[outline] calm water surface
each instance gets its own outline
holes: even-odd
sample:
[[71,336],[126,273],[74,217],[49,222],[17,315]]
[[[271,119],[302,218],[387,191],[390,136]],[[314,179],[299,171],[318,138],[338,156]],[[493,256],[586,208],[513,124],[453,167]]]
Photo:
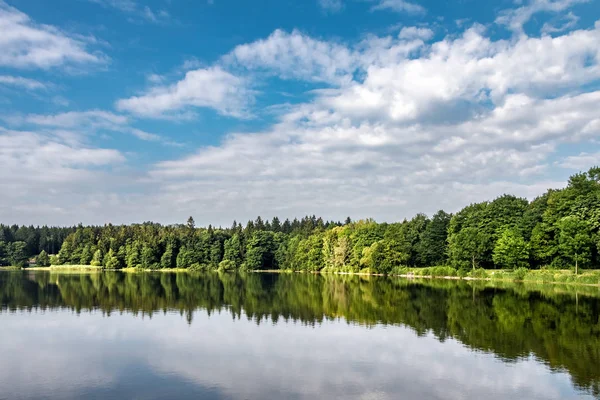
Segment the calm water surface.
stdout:
[[337,276],[246,274],[123,274],[119,273],[65,274],[29,271],[25,272],[0,272],[0,398],[5,399],[336,399],[550,399],[600,398],[600,291],[596,288],[526,287],[520,286],[492,287],[488,284],[442,281],[416,283],[398,279]]

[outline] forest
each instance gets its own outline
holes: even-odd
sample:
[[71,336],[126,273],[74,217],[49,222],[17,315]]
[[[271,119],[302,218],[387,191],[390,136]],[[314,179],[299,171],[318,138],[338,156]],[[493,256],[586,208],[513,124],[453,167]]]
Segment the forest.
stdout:
[[599,268],[600,262],[600,167],[571,176],[565,188],[549,190],[532,201],[510,195],[504,195],[493,200],[471,204],[453,214],[440,210],[430,218],[425,213],[397,223],[378,223],[370,219],[357,221],[331,222],[314,216],[282,221],[276,217],[266,221],[259,217],[243,225],[234,221],[231,227],[197,227],[191,216],[185,224],[163,225],[149,222],[131,225],[80,226],[67,228],[0,226],[0,265],[25,267],[34,256],[37,266],[60,265],[89,265],[110,269],[137,268],[141,269],[236,270],[267,270],[359,272],[385,274],[396,273],[407,267],[449,266],[457,270],[540,268],[566,269]]

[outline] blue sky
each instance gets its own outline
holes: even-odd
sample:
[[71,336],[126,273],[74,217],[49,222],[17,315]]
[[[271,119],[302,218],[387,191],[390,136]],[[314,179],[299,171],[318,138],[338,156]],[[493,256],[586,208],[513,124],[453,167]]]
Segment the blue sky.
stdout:
[[561,187],[570,174],[600,163],[600,113],[600,3],[596,0],[453,1],[345,0],[263,1],[105,0],[0,0],[0,192],[0,222],[29,224],[126,223],[150,220],[166,223],[181,222],[192,214],[200,224],[224,224],[257,216],[291,218],[313,213],[331,219],[374,217],[392,222],[422,212],[431,214],[440,208],[454,212],[470,202],[490,199],[507,192],[533,199],[550,187]]

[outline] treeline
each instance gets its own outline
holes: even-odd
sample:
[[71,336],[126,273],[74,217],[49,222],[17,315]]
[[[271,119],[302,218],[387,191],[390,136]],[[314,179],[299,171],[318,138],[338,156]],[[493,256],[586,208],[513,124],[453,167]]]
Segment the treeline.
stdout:
[[29,279],[24,279],[22,273],[0,274],[0,310],[30,310],[66,308],[78,312],[101,310],[107,314],[127,312],[151,315],[177,309],[191,324],[199,309],[204,313],[229,312],[235,318],[246,318],[255,322],[277,323],[296,321],[310,325],[341,318],[349,322],[372,326],[379,324],[409,326],[419,335],[432,334],[441,341],[453,338],[474,349],[493,353],[505,360],[517,360],[534,355],[554,370],[568,371],[577,387],[596,396],[600,395],[600,320],[600,299],[597,291],[590,290],[590,295],[577,294],[577,287],[566,293],[553,293],[554,287],[545,287],[545,292],[531,291],[526,286],[514,285],[507,289],[488,287],[483,282],[427,281],[419,283],[386,277],[369,277],[302,274],[231,274],[227,273],[181,274],[160,273],[130,274],[111,272],[92,274],[57,274],[36,272],[27,274]]
[[0,266],[7,265],[18,266],[22,267],[27,265],[29,259],[43,252],[47,254],[56,254],[61,247],[65,239],[72,233],[76,231],[77,227],[52,227],[44,226],[40,227],[12,225],[11,226],[0,224]]
[[49,258],[42,253],[42,263],[96,265],[110,269],[133,268],[182,268],[186,269],[332,271],[386,273],[402,272],[402,268],[447,265],[459,269],[540,267],[563,268],[597,267],[600,263],[600,168],[592,168],[586,173],[580,173],[571,177],[565,189],[548,191],[531,202],[523,198],[505,195],[494,200],[470,205],[453,215],[440,210],[431,218],[423,214],[397,223],[377,223],[373,220],[326,222],[314,216],[292,221],[264,220],[260,217],[244,226],[236,222],[229,228],[196,228],[191,217],[185,225],[164,226],[152,223],[125,226],[79,227],[65,239],[57,256]]

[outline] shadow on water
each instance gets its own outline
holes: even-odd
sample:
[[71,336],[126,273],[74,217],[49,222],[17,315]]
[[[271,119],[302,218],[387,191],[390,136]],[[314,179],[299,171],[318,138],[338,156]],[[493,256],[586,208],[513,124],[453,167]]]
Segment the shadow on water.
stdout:
[[[597,288],[581,288],[554,286],[532,286],[437,280],[418,282],[395,278],[298,274],[222,274],[152,273],[130,274],[115,272],[84,274],[67,274],[27,271],[0,273],[0,298],[3,312],[64,308],[76,311],[100,310],[108,316],[117,311],[151,316],[155,313],[177,310],[193,325],[194,311],[200,309],[210,313],[228,311],[235,319],[246,318],[258,324],[266,322],[293,321],[315,326],[323,321],[340,319],[369,327],[376,325],[402,325],[410,328],[420,335],[432,334],[441,342],[452,338],[475,350],[489,352],[509,363],[533,356],[554,370],[568,372],[577,388],[596,396],[600,395],[600,296]],[[219,398],[218,393],[204,393],[215,398]]]

